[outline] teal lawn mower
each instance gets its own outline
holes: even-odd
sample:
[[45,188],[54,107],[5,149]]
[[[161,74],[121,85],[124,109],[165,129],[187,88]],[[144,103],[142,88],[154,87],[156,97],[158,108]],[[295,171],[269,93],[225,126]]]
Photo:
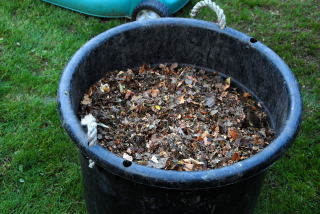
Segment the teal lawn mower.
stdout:
[[163,17],[167,17],[176,12],[185,6],[190,0],[43,0],[43,1],[59,6],[75,11],[85,14],[100,17],[114,18],[119,17],[126,17],[135,20],[141,20],[158,18]]

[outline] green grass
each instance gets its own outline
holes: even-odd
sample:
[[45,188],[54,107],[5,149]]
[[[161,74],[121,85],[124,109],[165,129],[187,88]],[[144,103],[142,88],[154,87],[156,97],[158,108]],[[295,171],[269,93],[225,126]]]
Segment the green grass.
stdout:
[[[0,0],[0,152],[0,213],[85,213],[85,205],[82,195],[81,178],[77,150],[62,129],[58,117],[55,100],[59,77],[65,65],[75,51],[91,38],[107,29],[129,21],[122,19],[101,19],[85,16],[38,1],[30,0]],[[216,2],[226,11],[228,26],[239,30],[255,37],[277,52],[288,64],[296,75],[301,86],[304,104],[304,112],[301,130],[296,141],[287,154],[270,169],[255,213],[265,214],[282,213],[319,213],[320,195],[320,68],[320,29],[319,0],[292,0],[288,1],[274,0],[220,0]],[[206,9],[200,13],[199,18],[207,20],[215,20],[215,15]],[[176,15],[186,17],[195,1],[188,5]]]

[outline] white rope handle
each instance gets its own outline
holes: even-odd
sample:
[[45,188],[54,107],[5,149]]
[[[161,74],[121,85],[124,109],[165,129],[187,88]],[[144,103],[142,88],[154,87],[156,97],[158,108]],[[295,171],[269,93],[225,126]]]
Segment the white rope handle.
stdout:
[[88,166],[89,168],[93,168],[95,166],[95,162],[91,159],[89,159],[89,163]]
[[[89,145],[90,146],[94,146],[97,142],[97,124],[96,120],[92,114],[87,114],[81,121],[81,125],[87,126],[88,131],[87,134]],[[91,159],[89,159],[89,163],[88,167],[91,168],[93,168],[95,164],[95,162]]]
[[81,121],[81,125],[87,126],[88,132],[87,130],[87,134],[89,145],[90,146],[94,146],[97,142],[97,124],[96,120],[92,114],[87,114]]
[[217,24],[221,27],[219,28],[224,29],[226,25],[226,18],[223,9],[220,8],[216,3],[211,1],[212,0],[204,0],[199,2],[193,7],[193,8],[190,13],[191,18],[193,18],[197,15],[201,8],[206,7],[206,6],[213,10],[217,15],[218,21],[218,23]]
[[[103,127],[106,128],[111,128],[106,125],[102,123],[97,123],[95,117],[91,114],[87,114],[81,121],[81,125],[86,126],[87,126],[88,132],[87,130],[87,134],[89,145],[90,147],[96,145],[97,141],[97,127],[98,125]],[[89,163],[88,167],[91,168],[93,168],[95,164],[95,162],[91,159],[89,159]]]

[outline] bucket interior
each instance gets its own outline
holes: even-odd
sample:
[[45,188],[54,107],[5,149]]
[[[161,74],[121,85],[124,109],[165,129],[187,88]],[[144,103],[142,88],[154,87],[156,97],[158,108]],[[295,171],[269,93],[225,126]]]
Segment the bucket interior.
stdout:
[[255,46],[261,44],[253,39],[237,32],[225,34],[221,29],[214,30],[203,28],[199,28],[195,26],[172,25],[143,25],[139,28],[129,29],[114,34],[105,39],[100,35],[100,40],[96,43],[94,48],[84,57],[78,65],[74,74],[71,89],[73,110],[77,112],[81,98],[88,88],[102,77],[109,71],[120,70],[139,67],[143,64],[177,63],[182,64],[191,65],[209,70],[213,70],[230,77],[237,84],[254,95],[263,105],[268,115],[276,134],[280,133],[286,122],[290,109],[290,96],[284,79],[278,67],[274,65],[273,61],[265,55],[263,51],[257,49]]

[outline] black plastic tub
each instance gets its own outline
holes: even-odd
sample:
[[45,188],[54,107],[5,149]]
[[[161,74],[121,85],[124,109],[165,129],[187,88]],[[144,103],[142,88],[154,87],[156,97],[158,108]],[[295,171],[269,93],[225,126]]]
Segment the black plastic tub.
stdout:
[[[192,19],[172,18],[166,18],[144,22],[134,22],[116,27],[101,34],[91,40],[80,49],[72,58],[63,73],[60,82],[58,94],[59,110],[63,126],[72,139],[79,148],[88,210],[90,214],[97,213],[137,214],[152,213],[230,213],[245,214],[252,213],[260,190],[266,169],[284,153],[293,142],[299,127],[302,109],[301,97],[296,79],[288,67],[279,56],[266,46],[252,38],[231,28],[220,29],[216,24]],[[106,150],[99,145],[89,147],[85,131],[81,126],[77,114],[80,100],[89,87],[110,71],[137,67],[143,64],[175,63],[191,65],[217,71],[232,78],[238,84],[256,96],[263,104],[269,115],[277,135],[276,139],[261,152],[250,158],[226,167],[204,171],[187,172],[169,171],[151,168],[126,161]],[[94,161],[95,165],[92,169],[88,167],[89,158]]]

